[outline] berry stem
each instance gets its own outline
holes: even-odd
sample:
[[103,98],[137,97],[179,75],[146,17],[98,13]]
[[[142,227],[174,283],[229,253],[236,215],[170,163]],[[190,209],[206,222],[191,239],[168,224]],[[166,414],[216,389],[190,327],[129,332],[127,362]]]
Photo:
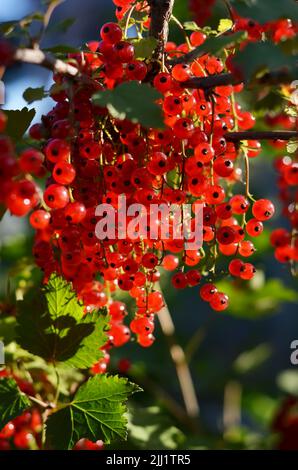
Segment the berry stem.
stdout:
[[127,38],[127,34],[128,32],[130,19],[133,12],[135,8],[135,5],[133,5],[130,9],[127,15],[125,26],[124,32],[124,36],[125,40]]
[[183,348],[177,343],[175,332],[175,326],[166,302],[165,304],[158,314],[161,329],[168,342],[171,357],[176,369],[176,371],[184,402],[188,416],[195,419],[199,414],[199,406],[193,381]]
[[32,402],[37,404],[41,407],[46,409],[53,408],[53,404],[44,402],[45,401],[40,400],[35,397],[27,395],[27,396]]

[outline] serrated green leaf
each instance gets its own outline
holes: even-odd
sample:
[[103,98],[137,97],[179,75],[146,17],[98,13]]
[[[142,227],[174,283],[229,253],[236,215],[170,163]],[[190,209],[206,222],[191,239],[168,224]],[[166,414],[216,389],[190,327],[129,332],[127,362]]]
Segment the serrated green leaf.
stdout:
[[47,94],[45,91],[44,87],[42,86],[43,87],[32,88],[30,87],[25,90],[23,94],[23,98],[29,103],[27,104],[31,104],[32,102],[42,100],[45,96],[46,98]]
[[220,19],[219,25],[218,28],[218,32],[222,34],[223,33],[228,31],[232,28],[233,24],[233,22],[232,20],[228,18],[223,18],[225,19]]
[[90,367],[102,357],[102,353],[100,349],[107,341],[108,318],[104,309],[85,315],[83,306],[79,302],[70,284],[57,275],[53,274],[41,293],[37,293],[36,288],[31,290],[25,295],[24,300],[18,303],[18,325],[16,330],[20,346],[24,349],[49,361],[62,362],[70,366],[84,369]]
[[289,18],[293,20],[298,21],[298,8],[296,0],[247,0],[243,1],[236,0],[232,0],[235,5],[236,10],[242,17],[249,18],[253,19],[261,23],[276,20],[280,18]]
[[80,387],[73,400],[48,418],[46,426],[46,441],[48,447],[60,450],[65,449],[72,449],[76,442],[83,437],[95,441],[101,438],[106,444],[116,439],[126,439],[127,435],[127,419],[125,415],[127,410],[125,403],[130,395],[141,390],[137,385],[130,382],[127,379],[116,376],[98,375],[89,380]]
[[140,123],[143,127],[163,128],[164,126],[162,114],[160,107],[155,103],[161,96],[159,92],[158,92],[148,84],[141,84],[136,81],[131,81],[119,85],[115,89],[96,92],[93,96],[93,102],[97,105],[107,108],[112,117],[119,119],[128,119],[135,123]]
[[186,437],[181,430],[176,427],[174,420],[159,407],[157,406],[151,406],[146,408],[138,406],[135,403],[129,407],[128,421],[129,441],[129,445],[139,449],[155,449],[153,450],[175,449],[185,443]]
[[14,140],[17,141],[21,139],[30,125],[36,113],[34,109],[29,110],[26,106],[21,110],[2,110],[7,116],[8,120],[7,121],[5,133],[8,135]]
[[31,402],[24,393],[22,393],[14,380],[10,378],[1,378],[0,381],[0,430],[11,420],[20,415],[28,408],[31,406]]
[[279,46],[270,42],[256,43],[249,43],[242,51],[237,53],[233,61],[242,72],[244,76],[249,81],[256,73],[266,71],[276,71],[280,69],[288,68],[289,72],[297,66],[297,56],[286,55]]
[[135,52],[135,57],[138,59],[143,59],[150,58],[152,55],[157,45],[157,41],[155,38],[151,37],[147,37],[147,38],[138,39],[133,41],[132,42]]
[[290,140],[287,144],[287,152],[290,153],[295,153],[298,148],[298,141],[296,140]]

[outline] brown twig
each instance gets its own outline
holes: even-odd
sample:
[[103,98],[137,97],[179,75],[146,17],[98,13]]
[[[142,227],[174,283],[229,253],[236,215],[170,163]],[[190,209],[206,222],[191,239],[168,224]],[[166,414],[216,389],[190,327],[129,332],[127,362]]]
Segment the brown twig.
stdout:
[[166,42],[167,42],[169,31],[169,23],[171,16],[174,4],[174,0],[149,0],[150,12],[151,16],[150,35],[157,39],[158,43],[154,53],[154,57],[159,60],[162,58]]
[[275,131],[253,131],[233,132],[229,132],[224,134],[224,138],[228,141],[233,142],[238,142],[244,140],[282,140],[286,141],[294,138],[298,138],[298,131],[287,131],[277,130]]
[[233,85],[241,83],[239,79],[235,78],[235,76],[231,73],[224,73],[220,74],[203,77],[195,77],[181,83],[182,88],[203,89],[208,89],[213,88],[217,86]]
[[14,60],[17,61],[41,66],[50,70],[56,73],[67,74],[65,75],[75,76],[79,74],[79,70],[74,66],[54,57],[50,54],[45,53],[41,50],[37,49],[20,48],[16,50],[14,56]]
[[193,381],[184,351],[177,341],[175,334],[175,327],[167,305],[165,304],[158,314],[158,318],[160,323],[161,329],[168,342],[170,354],[175,367],[187,413],[189,417],[196,418],[199,414],[199,406]]

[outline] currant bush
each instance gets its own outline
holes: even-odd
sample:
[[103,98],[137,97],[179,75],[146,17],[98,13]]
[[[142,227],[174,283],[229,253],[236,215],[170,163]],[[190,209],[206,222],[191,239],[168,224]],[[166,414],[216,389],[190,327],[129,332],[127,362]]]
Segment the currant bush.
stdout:
[[[174,63],[184,54],[205,43],[207,36],[203,30],[193,31],[183,44],[166,43],[165,63],[155,69],[149,59],[139,59],[132,42],[127,36],[122,20],[132,7],[137,11],[149,12],[148,3],[125,0],[115,0],[117,22],[106,23],[100,28],[98,40],[89,43],[87,52],[69,54],[68,61],[79,69],[79,78],[73,80],[63,74],[55,73],[51,95],[55,105],[39,122],[28,130],[34,146],[19,153],[6,133],[6,114],[0,111],[0,151],[1,157],[0,200],[14,216],[29,216],[30,224],[35,231],[33,253],[36,263],[43,271],[45,284],[53,272],[61,275],[72,284],[87,313],[106,306],[110,316],[109,340],[103,348],[103,358],[91,369],[94,374],[106,372],[110,359],[109,349],[127,344],[133,333],[141,346],[148,347],[154,342],[154,320],[165,304],[159,288],[160,268],[173,273],[172,284],[177,289],[202,285],[198,290],[200,296],[215,311],[222,312],[230,306],[228,296],[216,288],[217,275],[225,274],[245,280],[252,279],[256,271],[254,265],[247,261],[255,252],[253,239],[262,233],[264,223],[274,215],[275,209],[271,201],[264,198],[255,200],[250,193],[247,168],[251,159],[258,156],[261,150],[260,142],[251,140],[238,144],[226,138],[226,132],[251,130],[256,122],[253,114],[241,108],[236,96],[243,90],[243,84],[217,86],[210,92],[193,88],[187,83],[194,78],[209,77],[233,69],[233,50],[226,49],[226,60],[206,52],[190,62]],[[152,203],[192,205],[193,213],[197,204],[203,204],[203,246],[195,250],[185,250],[184,241],[175,236],[172,218],[168,220],[170,229],[169,238],[163,240],[159,231],[157,239],[120,237],[100,241],[95,234],[95,227],[102,218],[96,215],[96,206],[101,203],[111,204],[117,211],[119,195],[125,195],[130,203],[140,203],[147,207]],[[160,93],[158,104],[162,112],[164,128],[147,128],[131,120],[114,118],[107,108],[94,104],[92,97],[97,90],[113,90],[123,83],[132,81],[148,83]],[[258,41],[266,33],[275,43],[294,36],[297,28],[287,19],[261,25],[234,12],[233,31],[247,31],[247,37],[239,47],[244,48],[247,43]],[[279,229],[272,234],[271,239],[278,261],[297,260],[297,244],[287,231]],[[286,188],[297,186],[297,162],[284,158],[277,161],[276,166],[281,175],[280,186],[284,200],[288,201]],[[113,297],[117,290],[126,291],[135,302],[135,316],[127,326],[127,305]],[[191,6],[202,22],[208,18],[213,2],[192,1]],[[297,225],[297,209],[285,209],[295,229]],[[10,48],[3,45],[0,52],[3,63],[9,63]],[[145,35],[150,27],[150,18],[146,17],[138,26]],[[40,178],[46,179],[44,192],[39,183]],[[162,223],[159,217],[154,222],[158,228]],[[85,448],[89,444],[82,442],[77,448]]]

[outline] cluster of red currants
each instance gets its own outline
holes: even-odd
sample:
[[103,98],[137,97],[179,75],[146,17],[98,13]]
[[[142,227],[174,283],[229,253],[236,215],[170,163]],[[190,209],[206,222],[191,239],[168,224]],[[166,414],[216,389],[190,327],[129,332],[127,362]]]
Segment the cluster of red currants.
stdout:
[[[23,414],[8,422],[0,432],[0,451],[18,449],[39,449],[41,446],[41,440],[42,420],[41,415],[38,409],[34,407],[28,411],[25,411]],[[24,393],[35,394],[32,385],[28,382],[15,376],[13,377],[17,382],[19,387]],[[9,375],[6,369],[5,371],[0,371],[0,378]]]
[[298,164],[296,159],[289,156],[283,156],[275,160],[275,167],[278,172],[279,176],[278,182],[279,194],[280,199],[283,205],[283,215],[287,218],[290,223],[291,229],[279,228],[272,231],[270,238],[271,243],[275,250],[275,256],[278,261],[282,263],[286,263],[290,262],[294,263],[298,261],[298,240],[297,236],[298,224],[297,185],[298,187]]
[[[261,234],[264,222],[274,215],[274,205],[264,198],[256,201],[250,195],[247,184],[244,194],[232,192],[236,183],[246,181],[244,169],[261,151],[259,141],[250,141],[240,146],[225,139],[225,133],[236,129],[245,130],[253,127],[255,120],[250,112],[242,110],[234,95],[242,90],[242,85],[217,86],[208,96],[201,90],[189,88],[183,83],[192,78],[217,74],[226,70],[226,62],[210,54],[203,54],[192,62],[167,67],[155,74],[150,81],[160,93],[159,103],[164,117],[165,129],[147,129],[131,121],[113,118],[105,108],[94,105],[91,98],[96,90],[114,87],[125,81],[135,80],[140,82],[150,80],[150,61],[137,59],[132,41],[124,37],[122,28],[117,23],[107,23],[100,29],[101,40],[89,43],[89,52],[70,55],[71,64],[76,62],[81,78],[74,80],[56,73],[51,95],[56,104],[52,110],[30,129],[30,137],[36,141],[36,147],[25,150],[17,158],[11,141],[4,134],[0,138],[1,160],[1,200],[15,216],[25,215],[33,208],[29,221],[36,231],[33,252],[37,264],[45,273],[45,281],[55,271],[72,283],[87,312],[107,305],[111,318],[110,338],[104,349],[104,358],[94,366],[94,372],[105,372],[109,359],[110,346],[121,346],[129,340],[131,329],[141,346],[148,347],[153,343],[154,317],[164,306],[163,297],[157,286],[160,276],[159,267],[175,272],[172,281],[175,288],[198,285],[203,277],[208,282],[199,293],[217,312],[228,308],[228,298],[212,283],[217,276],[218,257],[227,257],[230,275],[244,279],[252,279],[255,267],[244,261],[256,251],[251,239]],[[96,237],[95,228],[100,219],[94,211],[99,203],[111,204],[117,212],[119,195],[125,195],[130,204],[139,203],[150,210],[151,204],[191,204],[194,213],[197,204],[203,205],[203,246],[199,249],[185,249],[185,240],[176,237],[173,228],[173,218],[168,217],[169,231],[167,239],[162,239],[159,228],[157,239],[152,240],[149,235],[123,239],[117,236],[100,240]],[[172,59],[205,42],[206,35],[199,30],[190,35],[189,41],[180,45],[169,42],[166,46],[166,57]],[[136,312],[129,329],[125,324],[126,306],[112,298],[117,288],[128,293],[136,302]],[[33,180],[48,175],[44,194]],[[118,0],[114,3],[126,11],[133,2]],[[1,132],[5,132],[5,115],[0,114]],[[163,222],[160,215],[151,224],[160,228]],[[145,30],[150,22],[146,19],[141,28]],[[146,218],[145,227],[150,228]]]

